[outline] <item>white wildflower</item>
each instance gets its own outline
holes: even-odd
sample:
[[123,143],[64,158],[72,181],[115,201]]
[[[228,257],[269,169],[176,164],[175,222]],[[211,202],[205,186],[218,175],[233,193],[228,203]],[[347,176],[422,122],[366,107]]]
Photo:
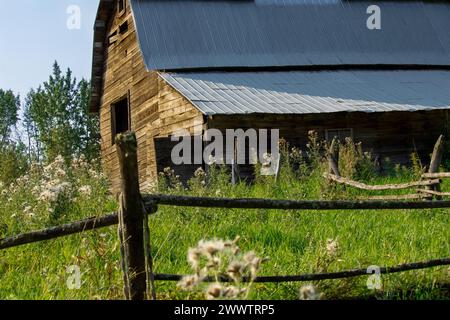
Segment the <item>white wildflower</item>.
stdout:
[[226,287],[223,291],[223,296],[226,298],[234,299],[238,298],[241,294],[244,294],[247,290],[247,288],[243,288],[241,289],[234,286],[228,286],[230,287]]
[[246,266],[241,262],[239,261],[233,261],[229,266],[227,269],[227,272],[228,274],[234,281],[239,282],[242,277],[244,271]]
[[328,239],[327,241],[326,248],[327,254],[332,257],[336,256],[338,252],[339,248],[338,240],[336,239]]
[[321,300],[323,296],[318,290],[315,286],[311,285],[306,285],[300,288],[300,300]]
[[206,298],[209,300],[212,300],[217,299],[221,297],[223,292],[223,287],[219,284],[214,284],[208,287],[206,294]]
[[182,278],[182,279],[178,284],[177,286],[181,289],[184,290],[188,290],[192,289],[198,284],[200,280],[198,276],[197,275],[193,275],[191,276],[187,276]]
[[[194,174],[195,177],[200,179],[204,179],[206,176],[206,174],[204,170],[201,167],[197,169]],[[205,183],[205,181],[202,181],[202,183]]]
[[92,192],[92,190],[91,186],[85,185],[87,186],[83,186],[78,189],[79,193],[85,196],[90,196]]
[[224,242],[220,240],[215,240],[209,241],[201,240],[198,244],[198,248],[207,256],[212,256],[224,250],[225,246]]
[[191,248],[188,252],[188,261],[194,270],[198,271],[199,265],[200,264],[201,252],[199,249],[195,248]]

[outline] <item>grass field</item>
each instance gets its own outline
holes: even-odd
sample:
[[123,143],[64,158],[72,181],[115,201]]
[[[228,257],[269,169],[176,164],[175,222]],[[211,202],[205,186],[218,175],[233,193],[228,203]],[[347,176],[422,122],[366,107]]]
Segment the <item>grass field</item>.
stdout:
[[[271,258],[262,268],[259,275],[287,275],[362,268],[372,265],[385,266],[448,257],[450,250],[450,217],[448,209],[410,210],[305,212],[293,211],[176,208],[161,206],[157,214],[149,218],[156,273],[191,273],[186,257],[188,249],[196,245],[199,240],[216,238],[231,239],[240,236],[240,246],[243,251],[254,250],[258,255]],[[120,255],[116,228],[112,227],[55,240],[0,251],[0,299],[122,299],[122,279],[119,262]],[[108,185],[104,177],[88,164],[81,162],[72,163],[69,168],[61,161],[30,173],[12,186],[2,187],[0,198],[0,238],[114,211],[117,205],[108,192]],[[270,177],[260,177],[250,186],[244,183],[232,186],[224,171],[217,169],[204,187],[204,175],[199,174],[191,181],[189,190],[182,188],[168,170],[159,191],[172,194],[230,197],[250,197],[284,199],[352,199],[362,195],[377,194],[331,185],[321,177],[324,168],[321,163],[309,167],[300,161],[293,171],[292,164],[284,165],[277,183]],[[450,295],[450,270],[447,266],[382,276],[382,289],[375,291],[367,289],[367,277],[322,281],[314,283],[327,299],[448,299]],[[257,284],[251,289],[250,299],[299,299],[300,282],[280,284]],[[398,167],[387,176],[370,175],[361,167],[352,173],[371,183],[410,181],[415,177],[413,171]],[[156,288],[159,299],[200,299],[204,297],[202,292],[185,292],[178,290],[175,283],[158,282]],[[82,273],[80,290],[70,290],[66,284],[70,276],[66,268],[77,265]],[[334,239],[338,244],[338,249],[332,257],[325,256],[327,239]],[[444,183],[443,190],[450,190],[450,184]]]

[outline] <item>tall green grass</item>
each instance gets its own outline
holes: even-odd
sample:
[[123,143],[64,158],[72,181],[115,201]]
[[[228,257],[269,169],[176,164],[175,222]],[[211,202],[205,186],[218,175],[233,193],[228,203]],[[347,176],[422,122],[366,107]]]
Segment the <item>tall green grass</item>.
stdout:
[[[447,257],[450,251],[450,218],[449,209],[360,211],[298,211],[177,208],[162,205],[156,214],[150,217],[151,241],[156,273],[187,274],[191,272],[186,257],[188,249],[196,245],[199,240],[216,238],[231,239],[241,236],[240,246],[243,251],[254,250],[258,255],[271,258],[263,267],[259,275],[288,275],[326,271],[331,272],[374,265],[383,266]],[[120,256],[116,228],[112,227],[55,240],[0,251],[0,299],[122,299],[122,279],[119,262]],[[117,205],[108,192],[108,181],[90,165],[83,162],[75,165],[58,163],[46,168],[37,168],[12,186],[3,186],[0,197],[0,237],[12,236],[19,233],[114,211]],[[320,155],[322,146],[311,144],[307,154],[286,147],[282,148],[284,162],[279,178],[258,176],[253,184],[242,182],[232,186],[226,168],[213,167],[208,178],[200,170],[189,183],[189,188],[183,187],[170,169],[160,176],[158,193],[228,197],[250,197],[284,199],[353,199],[357,197],[384,193],[370,193],[331,184],[322,177],[326,165]],[[435,268],[382,276],[382,290],[374,291],[367,288],[367,277],[314,282],[326,299],[449,299],[450,272],[448,267]],[[418,176],[413,170],[393,166],[388,175],[378,175],[369,155],[349,152],[343,148],[341,167],[353,162],[353,167],[341,168],[349,176],[373,183],[390,183],[408,181]],[[250,299],[298,299],[300,283],[258,284],[253,288]],[[157,294],[160,299],[198,299],[203,295],[179,291],[175,283],[157,282]],[[80,290],[70,290],[66,283],[71,274],[65,272],[70,265],[80,266],[82,283]],[[333,259],[324,259],[324,250],[328,239],[337,239],[339,250]],[[45,194],[47,188],[58,190],[58,196]],[[56,186],[65,182],[69,184],[60,190]],[[450,185],[444,182],[443,189],[449,191]]]

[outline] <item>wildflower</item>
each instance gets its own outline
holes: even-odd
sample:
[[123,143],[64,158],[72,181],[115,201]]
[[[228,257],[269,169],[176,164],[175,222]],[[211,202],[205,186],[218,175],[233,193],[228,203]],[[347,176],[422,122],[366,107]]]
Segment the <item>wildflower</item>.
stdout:
[[207,256],[212,256],[218,253],[219,252],[224,250],[225,246],[223,241],[219,240],[207,241],[201,240],[198,245],[198,248]]
[[80,187],[78,191],[79,191],[79,193],[85,196],[90,196],[92,192],[92,188],[89,186],[88,185]]
[[257,257],[255,253],[252,251],[250,252],[248,252],[244,257],[244,261],[247,262],[247,266],[250,268],[250,272],[252,277],[255,278],[258,271],[259,271],[261,264],[267,261],[269,259],[267,258],[262,259],[258,257]]
[[201,178],[205,176],[206,175],[204,169],[203,171],[203,167],[202,169],[201,167],[197,169],[194,174],[195,177],[199,177]]
[[307,285],[300,288],[300,300],[321,300],[323,296],[318,290],[315,286],[311,285]]
[[199,282],[199,278],[197,275],[193,275],[191,276],[187,276],[182,278],[182,279],[178,284],[177,286],[181,289],[184,290],[189,290],[195,287]]
[[328,239],[327,241],[326,248],[327,254],[332,257],[336,256],[338,252],[339,248],[338,240],[336,239]]
[[236,287],[232,286],[228,286],[230,287],[226,287],[223,291],[223,296],[226,298],[234,299],[238,297],[247,291],[247,288],[244,288],[240,289]]
[[55,172],[57,176],[64,177],[65,177],[67,173],[62,169],[61,168],[57,168]]
[[237,245],[240,239],[240,236],[238,236],[234,239],[236,240],[231,241],[229,240],[224,242],[224,245],[225,247],[230,249],[233,255],[237,255],[240,251],[240,249]]
[[168,176],[174,174],[174,169],[173,171],[170,167],[166,167],[166,169],[165,167],[163,171],[164,173],[164,174]]
[[57,200],[58,196],[58,194],[49,190],[45,190],[39,195],[38,199],[42,201],[50,202],[54,202]]
[[223,288],[220,284],[214,284],[210,286],[209,286],[208,290],[207,288],[206,296],[208,300],[212,300],[220,298],[222,296]]
[[208,262],[206,266],[207,269],[215,269],[219,268],[219,267],[221,263],[221,259],[218,257],[211,257]]
[[200,262],[201,255],[201,251],[199,249],[195,248],[191,248],[188,252],[188,261],[191,265],[193,269],[198,270]]
[[238,282],[241,278],[245,268],[245,265],[242,263],[238,261],[233,261],[229,266],[227,270],[228,275],[235,281]]

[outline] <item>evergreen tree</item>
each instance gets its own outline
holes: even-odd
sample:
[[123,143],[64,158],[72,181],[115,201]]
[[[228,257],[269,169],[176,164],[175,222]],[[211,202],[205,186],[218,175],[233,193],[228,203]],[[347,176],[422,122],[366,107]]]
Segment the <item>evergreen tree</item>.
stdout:
[[83,154],[89,159],[96,159],[99,154],[99,120],[97,115],[89,115],[90,83],[83,79],[79,82],[73,77],[70,68],[64,74],[56,61],[53,66],[53,71],[48,80],[36,89],[31,91],[27,96],[24,112],[24,121],[28,133],[34,149],[40,158],[50,161],[59,155],[69,159]]

